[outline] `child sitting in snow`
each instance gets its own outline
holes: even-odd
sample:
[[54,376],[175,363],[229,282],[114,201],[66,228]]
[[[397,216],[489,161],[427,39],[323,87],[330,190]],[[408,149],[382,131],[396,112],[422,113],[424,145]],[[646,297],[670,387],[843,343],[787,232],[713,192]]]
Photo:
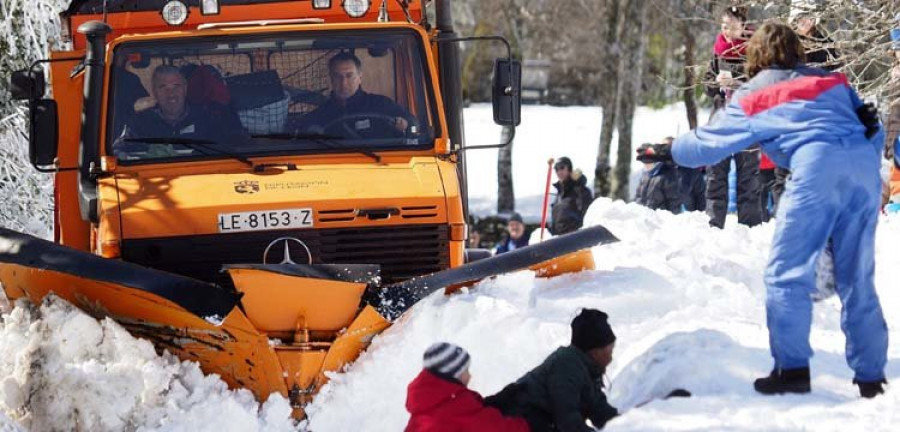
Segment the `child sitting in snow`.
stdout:
[[654,210],[664,209],[674,213],[681,212],[684,200],[682,194],[679,174],[676,167],[671,159],[671,155],[667,147],[660,145],[655,146],[648,143],[640,146],[637,150],[637,160],[644,163],[645,168],[636,191],[636,203]]
[[449,343],[436,343],[427,349],[424,355],[424,369],[409,385],[406,406],[411,416],[405,432],[445,432],[480,431],[491,432],[496,431],[525,432],[529,430],[528,425],[522,418],[506,418],[497,409],[486,406],[479,394],[467,388],[470,377],[469,370],[470,356],[463,348]]
[[571,345],[558,348],[543,363],[497,394],[486,399],[487,404],[498,407],[505,415],[525,417],[532,432],[545,431],[591,431],[585,421],[589,418],[595,427],[601,428],[611,419],[618,415],[616,408],[610,406],[603,391],[602,379],[606,368],[611,362],[616,337],[609,325],[607,315],[599,310],[585,309],[571,322],[572,333]]

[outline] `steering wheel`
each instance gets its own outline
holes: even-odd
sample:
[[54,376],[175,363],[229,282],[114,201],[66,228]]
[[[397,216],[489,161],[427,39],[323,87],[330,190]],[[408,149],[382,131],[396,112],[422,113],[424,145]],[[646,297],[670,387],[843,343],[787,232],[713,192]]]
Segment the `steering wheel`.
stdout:
[[384,114],[371,112],[362,112],[358,113],[345,114],[335,118],[323,126],[323,130],[327,131],[332,127],[338,124],[342,125],[344,130],[356,139],[363,139],[355,129],[348,126],[348,121],[359,120],[378,120],[384,122],[392,133],[392,137],[402,137],[406,136],[406,131],[401,131],[395,128],[395,119],[401,116],[392,116]]

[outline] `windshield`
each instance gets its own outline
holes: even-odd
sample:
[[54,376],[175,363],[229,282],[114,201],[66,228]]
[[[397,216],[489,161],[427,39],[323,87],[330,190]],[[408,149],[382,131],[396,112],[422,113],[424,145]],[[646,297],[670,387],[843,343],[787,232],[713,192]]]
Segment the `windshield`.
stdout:
[[188,39],[120,44],[114,52],[111,79],[107,151],[125,164],[146,161],[248,157],[336,152],[361,152],[367,154],[383,150],[419,150],[431,148],[439,132],[421,40],[412,30],[389,30],[367,33],[344,31]]

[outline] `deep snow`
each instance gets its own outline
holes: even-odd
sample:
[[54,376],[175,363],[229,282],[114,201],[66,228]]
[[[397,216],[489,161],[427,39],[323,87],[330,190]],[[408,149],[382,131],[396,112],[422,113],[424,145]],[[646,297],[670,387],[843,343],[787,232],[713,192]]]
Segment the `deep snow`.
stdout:
[[[532,278],[531,272],[522,272],[483,282],[467,293],[450,297],[432,296],[421,303],[398,325],[386,332],[348,373],[336,377],[311,407],[311,425],[314,430],[351,431],[365,425],[364,430],[383,431],[401,430],[408,417],[403,409],[405,386],[419,370],[421,353],[432,341],[447,340],[467,348],[473,356],[471,387],[484,394],[492,394],[536,365],[557,346],[568,343],[570,321],[580,307],[596,307],[609,313],[617,338],[615,359],[609,370],[611,403],[625,410],[681,387],[692,391],[694,398],[653,402],[608,423],[607,430],[863,430],[889,430],[897,419],[898,393],[892,389],[884,396],[871,401],[859,399],[843,354],[844,339],[839,326],[839,302],[834,298],[816,304],[811,341],[817,353],[813,360],[813,394],[805,396],[765,397],[755,394],[750,382],[772,368],[767,346],[762,275],[774,225],[752,228],[730,225],[723,231],[710,229],[703,214],[676,215],[603,199],[596,201],[588,214],[588,224],[601,223],[622,239],[621,243],[593,248],[598,270],[546,280]],[[900,275],[900,258],[894,253],[900,233],[900,219],[884,220],[879,228],[877,283],[894,341],[898,335],[892,319],[900,306],[900,294],[893,290]],[[900,377],[900,351],[894,345],[889,352],[888,381]]]
[[[723,230],[709,229],[702,214],[673,215],[606,199],[596,201],[587,215],[587,224],[603,224],[623,241],[594,249],[597,270],[547,280],[534,278],[530,272],[519,272],[480,283],[469,291],[448,298],[438,295],[427,298],[374,342],[371,348],[346,373],[337,374],[309,408],[308,428],[315,431],[399,431],[406,424],[405,387],[420,369],[422,351],[434,341],[445,340],[460,344],[472,353],[473,388],[488,395],[539,363],[552,349],[569,341],[568,323],[581,307],[596,307],[608,312],[618,337],[615,359],[608,372],[610,400],[627,413],[609,424],[607,430],[859,430],[889,430],[897,421],[900,392],[893,388],[876,400],[860,400],[850,382],[852,374],[844,361],[838,302],[834,298],[816,304],[813,329],[813,393],[805,396],[764,397],[754,394],[750,382],[770,369],[764,314],[763,270],[773,229],[771,224],[751,229],[730,224]],[[99,322],[57,300],[36,308],[20,307],[5,315],[0,330],[0,430],[253,430],[277,431],[291,430],[287,401],[276,395],[260,408],[247,391],[230,391],[214,376],[205,377],[194,364],[155,354],[148,342],[135,339],[112,321]],[[882,219],[877,236],[877,282],[892,339],[897,340],[896,311],[900,309],[900,295],[895,289],[900,278],[900,218]],[[526,107],[525,119],[552,128],[565,122],[580,133],[581,142],[597,142],[589,126],[599,121],[597,109]],[[528,154],[516,156],[516,182],[528,183],[528,169],[519,170],[519,157],[546,165],[545,150],[559,148],[537,129],[532,135],[523,129],[516,144]],[[694,398],[652,402],[637,409],[629,409],[678,387],[690,389]],[[888,380],[900,380],[900,350],[893,345],[889,351]],[[656,132],[658,123],[674,124],[675,119],[639,117],[635,129]],[[478,132],[477,119],[491,113],[478,105],[466,112],[470,133]],[[493,185],[489,171],[470,164],[474,184]],[[667,117],[682,115],[672,108]]]

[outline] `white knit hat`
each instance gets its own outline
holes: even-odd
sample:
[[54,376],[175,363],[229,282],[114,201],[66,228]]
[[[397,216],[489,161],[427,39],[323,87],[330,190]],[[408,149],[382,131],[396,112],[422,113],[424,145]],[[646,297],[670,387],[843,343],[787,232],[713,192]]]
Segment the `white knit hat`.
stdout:
[[445,342],[432,344],[425,352],[424,357],[424,368],[438,375],[459,380],[464,372],[468,370],[470,363],[470,355],[461,347]]

